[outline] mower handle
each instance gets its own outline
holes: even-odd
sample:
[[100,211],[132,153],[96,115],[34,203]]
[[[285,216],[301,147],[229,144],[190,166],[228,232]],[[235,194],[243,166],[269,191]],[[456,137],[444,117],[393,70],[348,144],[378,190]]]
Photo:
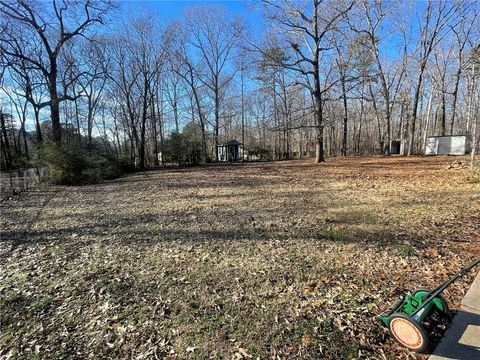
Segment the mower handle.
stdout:
[[455,281],[459,278],[463,276],[480,263],[480,257],[471,262],[466,266],[459,271],[453,276],[444,283],[440,285],[429,293],[429,294],[425,301],[410,315],[416,320],[416,314],[420,312],[424,307],[432,301],[439,295],[449,286]]
[[480,263],[480,258],[478,258],[474,260],[469,264],[465,267],[459,271],[460,276],[462,276],[467,273],[474,267]]

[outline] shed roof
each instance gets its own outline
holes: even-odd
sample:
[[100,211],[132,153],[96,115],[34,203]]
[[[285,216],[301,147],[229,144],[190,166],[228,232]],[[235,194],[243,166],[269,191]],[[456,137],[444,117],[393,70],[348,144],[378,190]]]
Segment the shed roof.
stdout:
[[457,137],[465,137],[468,135],[462,134],[459,134],[455,135],[448,135],[432,136],[427,136],[427,138],[440,138]]
[[243,144],[235,139],[234,139],[232,140],[231,140],[224,144],[221,145],[223,146],[234,146],[243,145]]

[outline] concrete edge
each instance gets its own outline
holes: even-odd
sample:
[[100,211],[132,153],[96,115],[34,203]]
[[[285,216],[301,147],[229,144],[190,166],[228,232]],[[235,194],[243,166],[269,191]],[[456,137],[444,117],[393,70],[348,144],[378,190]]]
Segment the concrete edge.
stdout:
[[480,270],[470,287],[467,293],[463,299],[461,304],[463,309],[463,307],[464,307],[468,309],[479,311],[480,311]]
[[480,359],[480,346],[478,340],[480,337],[480,273],[479,271],[469,288],[461,303],[461,306],[443,337],[429,358],[429,360],[461,360]]

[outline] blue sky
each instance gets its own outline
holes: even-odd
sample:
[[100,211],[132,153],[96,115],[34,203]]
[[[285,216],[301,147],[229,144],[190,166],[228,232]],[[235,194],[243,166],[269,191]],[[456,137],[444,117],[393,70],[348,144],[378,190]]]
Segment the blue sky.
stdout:
[[263,21],[263,17],[260,12],[254,10],[254,2],[246,0],[216,1],[217,0],[203,1],[185,1],[181,0],[175,1],[167,0],[135,1],[120,1],[124,5],[122,10],[125,14],[132,6],[144,7],[152,10],[159,14],[160,18],[164,19],[165,21],[178,20],[182,18],[182,14],[185,9],[194,6],[220,5],[228,9],[233,15],[242,15],[250,25],[252,28],[260,28]]
[[[156,13],[161,21],[167,24],[173,21],[183,19],[184,11],[189,8],[197,6],[208,7],[209,5],[216,7],[220,6],[225,8],[232,16],[241,16],[247,25],[248,29],[256,36],[260,35],[263,31],[263,27],[264,19],[261,10],[258,6],[258,2],[250,0],[224,1],[218,1],[214,0],[206,1],[182,1],[160,0],[143,1],[132,0],[128,1],[120,0],[120,18],[125,18],[138,12],[139,16],[142,11],[147,12],[152,11]],[[253,91],[257,84],[247,79],[245,85],[245,89],[246,93]],[[182,125],[191,118],[189,114],[187,121],[182,111],[180,114],[180,121]],[[173,128],[174,124],[172,122],[169,127]]]
[[168,18],[180,18],[183,10],[188,7],[198,5],[206,5],[213,4],[218,5],[220,4],[235,13],[244,13],[249,5],[249,1],[212,1],[214,0],[206,1],[173,1],[169,0],[165,1],[159,0],[153,1],[136,1],[136,3],[143,4],[155,10],[161,14]]
[[[240,15],[245,21],[250,31],[256,36],[263,32],[265,19],[264,18],[258,1],[250,0],[196,0],[198,1],[187,0],[119,0],[121,7],[121,15],[126,16],[133,11],[151,10],[157,13],[160,19],[168,23],[172,21],[182,19],[183,12],[188,8],[194,6],[200,6],[219,5],[224,7],[233,15]],[[396,41],[400,41],[399,32],[393,32],[388,36],[388,40],[380,44],[383,52],[390,56],[395,57],[399,48],[393,45]],[[406,1],[399,4],[397,11],[411,14],[411,7],[421,10],[426,6],[423,0],[415,0],[411,2]],[[411,23],[413,34],[417,31],[417,20],[413,15]],[[415,46],[412,42],[411,46]]]

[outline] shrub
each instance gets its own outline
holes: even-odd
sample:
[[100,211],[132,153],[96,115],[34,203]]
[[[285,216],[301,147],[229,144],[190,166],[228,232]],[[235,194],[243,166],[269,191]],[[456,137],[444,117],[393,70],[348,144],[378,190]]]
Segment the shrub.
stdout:
[[52,143],[48,143],[43,146],[40,156],[41,162],[49,168],[49,173],[48,180],[54,184],[71,185],[78,185],[98,182],[105,179],[112,179],[120,176],[123,172],[123,167],[121,163],[114,159],[89,153],[85,148],[78,144],[57,145]]
[[271,151],[270,149],[266,147],[262,147],[257,145],[258,146],[253,146],[248,152],[248,156],[251,158],[258,160],[271,160],[272,156]]
[[207,159],[202,159],[202,138],[201,131],[196,124],[190,123],[185,126],[182,133],[174,132],[163,142],[162,152],[165,162],[170,163],[174,163],[180,165],[196,165]]

